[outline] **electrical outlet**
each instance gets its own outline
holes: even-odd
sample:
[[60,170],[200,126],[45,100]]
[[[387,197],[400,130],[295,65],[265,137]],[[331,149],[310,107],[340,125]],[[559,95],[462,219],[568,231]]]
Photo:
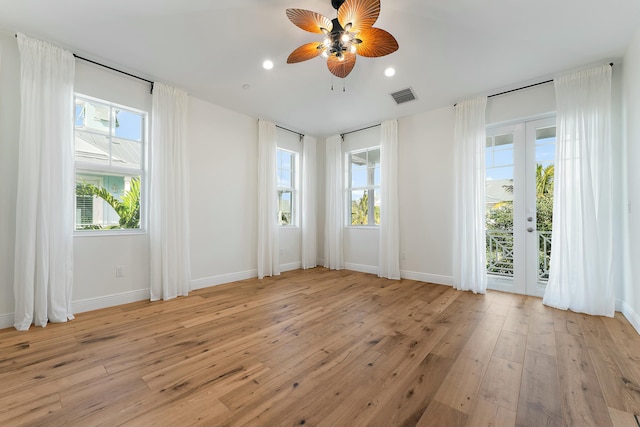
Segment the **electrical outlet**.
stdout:
[[122,277],[125,275],[124,272],[124,265],[117,265],[116,268],[116,277]]

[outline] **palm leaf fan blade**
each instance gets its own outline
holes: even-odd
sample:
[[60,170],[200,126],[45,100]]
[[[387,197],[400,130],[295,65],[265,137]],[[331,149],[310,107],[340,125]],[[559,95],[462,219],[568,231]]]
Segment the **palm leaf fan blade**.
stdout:
[[345,29],[348,24],[352,25],[349,31],[357,33],[367,28],[371,28],[378,18],[381,9],[380,0],[346,0],[338,10],[338,21]]
[[331,73],[337,77],[341,78],[345,78],[353,69],[355,65],[356,61],[356,55],[350,52],[344,52],[344,58],[345,59],[341,60],[335,56],[330,56],[327,60],[327,65]]
[[312,42],[301,46],[294,50],[289,56],[287,60],[288,64],[295,63],[305,61],[314,58],[318,56],[322,53],[322,49],[318,49],[319,43],[317,42]]
[[333,26],[331,20],[323,15],[315,12],[303,9],[286,9],[286,15],[293,24],[306,31],[314,33],[324,33],[323,29],[329,32],[331,31]]
[[362,43],[355,45],[358,54],[366,57],[378,57],[390,54],[398,50],[399,46],[395,38],[391,34],[384,30],[377,28],[368,28],[360,32],[357,37],[362,41]]

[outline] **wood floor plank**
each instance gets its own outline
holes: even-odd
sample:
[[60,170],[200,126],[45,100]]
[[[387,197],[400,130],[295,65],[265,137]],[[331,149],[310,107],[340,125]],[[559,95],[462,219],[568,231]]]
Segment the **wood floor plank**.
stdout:
[[585,315],[581,315],[578,320],[583,332],[585,344],[587,345],[589,354],[598,378],[598,382],[609,407],[635,414],[640,414],[640,371],[634,369],[635,365],[633,361],[626,357],[625,351],[613,340],[601,318]]
[[527,335],[529,331],[529,314],[525,312],[521,306],[516,305],[512,306],[506,316],[504,330],[516,333],[523,335]]
[[388,280],[364,273],[319,269],[292,271],[264,280],[249,279],[195,291],[189,296],[167,301],[145,301],[79,314],[74,321],[18,333],[11,329],[0,330],[0,425],[114,426],[119,425],[213,425],[398,426],[627,425],[640,409],[640,337],[624,317],[601,318],[551,309],[536,298],[491,291],[478,295],[444,286],[409,280]]
[[468,415],[436,400],[433,400],[421,418],[416,425],[416,427],[427,427],[458,426],[464,426],[468,420]]
[[556,347],[554,323],[552,312],[548,310],[544,311],[536,311],[529,315],[529,328],[527,336],[527,350],[535,351],[547,354],[551,356],[556,356]]
[[638,422],[635,417],[634,414],[618,410],[613,408],[609,408],[609,414],[612,421],[612,425],[615,427],[638,427]]
[[526,346],[527,336],[517,333],[512,332],[503,328],[501,333],[495,346],[493,356],[506,360],[521,364],[523,363]]
[[496,357],[492,357],[489,364],[478,392],[478,397],[495,405],[516,412],[518,405],[518,400],[520,388],[522,372],[522,364],[506,360]]
[[474,408],[468,418],[466,426],[469,427],[511,427],[515,426],[516,418],[516,412],[498,406],[481,398],[477,399],[476,400]]
[[[374,408],[366,418],[362,419],[362,425],[376,426],[381,424],[407,426],[416,425],[426,410],[453,364],[453,360],[430,353],[421,362],[417,367],[404,378],[392,377],[384,383],[373,402]],[[395,384],[390,383],[395,380]]]
[[589,353],[582,337],[560,332],[556,333],[558,344],[557,360],[562,400],[563,419],[570,425],[593,426],[607,427],[612,425],[606,402],[598,381]]
[[560,427],[564,425],[561,407],[561,397],[556,358],[536,351],[527,350],[525,354],[516,421],[516,426],[549,426]]

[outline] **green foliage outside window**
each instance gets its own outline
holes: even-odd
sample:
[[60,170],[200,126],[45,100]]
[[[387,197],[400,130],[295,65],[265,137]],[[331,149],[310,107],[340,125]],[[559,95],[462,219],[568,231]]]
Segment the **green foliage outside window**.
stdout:
[[[135,229],[140,228],[140,178],[133,178],[130,182],[130,190],[122,196],[121,200],[115,198],[105,187],[98,187],[92,184],[80,183],[76,183],[76,196],[92,196],[99,197],[109,204],[120,217],[118,225],[107,226],[106,229]],[[93,224],[82,227],[85,229],[103,229],[102,225]]]

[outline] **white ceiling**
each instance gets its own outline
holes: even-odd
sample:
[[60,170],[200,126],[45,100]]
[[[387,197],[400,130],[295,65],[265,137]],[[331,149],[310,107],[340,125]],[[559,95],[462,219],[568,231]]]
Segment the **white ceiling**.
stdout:
[[[288,54],[299,45],[319,39],[317,35],[305,32],[289,22],[285,14],[285,8],[310,9],[333,19],[335,12],[329,0],[113,0],[99,2],[75,0],[0,0],[0,28],[10,32],[20,32],[57,43],[82,56],[155,80],[182,87],[194,96],[248,115],[268,119],[291,129],[316,136],[323,136],[351,130],[399,117],[450,105],[459,100],[515,87],[549,77],[558,72],[596,63],[622,58],[629,42],[640,26],[640,0],[383,0],[381,13],[376,25],[395,35],[400,47],[397,52],[382,58],[358,58],[355,69],[345,80],[346,91],[342,91],[342,79],[332,78],[321,57],[297,64],[285,64]],[[412,87],[419,99],[399,106],[395,104],[389,93]],[[393,78],[384,77],[383,71],[390,65],[398,71]],[[261,65],[266,58],[276,63],[272,70],[266,72]]]

